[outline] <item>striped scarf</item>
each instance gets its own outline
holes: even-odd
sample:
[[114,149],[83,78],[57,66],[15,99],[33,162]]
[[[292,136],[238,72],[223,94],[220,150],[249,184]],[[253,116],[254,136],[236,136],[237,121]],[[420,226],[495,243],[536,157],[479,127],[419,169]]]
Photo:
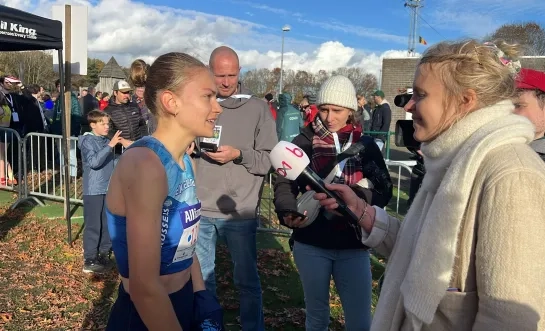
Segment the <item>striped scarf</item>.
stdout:
[[[337,153],[334,140],[333,135],[323,124],[318,115],[312,124],[314,134],[312,141],[312,155],[311,166],[314,171],[318,173],[325,167],[336,157]],[[350,157],[347,160],[342,172],[342,178],[335,178],[334,182],[350,185],[354,185],[364,178],[361,162],[355,157]],[[352,132],[352,144],[356,143],[360,138],[362,133],[361,125],[346,124],[337,134],[340,146],[345,146]]]

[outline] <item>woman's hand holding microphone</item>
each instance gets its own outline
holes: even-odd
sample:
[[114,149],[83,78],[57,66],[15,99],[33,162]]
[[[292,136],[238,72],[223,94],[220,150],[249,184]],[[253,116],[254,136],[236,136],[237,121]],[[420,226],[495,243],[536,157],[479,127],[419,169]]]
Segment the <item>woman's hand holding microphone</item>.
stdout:
[[[374,224],[376,212],[374,208],[360,198],[356,194],[349,186],[342,184],[325,184],[325,187],[329,190],[333,191],[345,202],[347,206],[355,215],[359,217],[359,225],[368,233],[370,233]],[[324,193],[315,193],[314,199],[318,200],[321,206],[328,210],[333,211],[339,207],[339,206],[335,199],[326,197],[328,196]]]

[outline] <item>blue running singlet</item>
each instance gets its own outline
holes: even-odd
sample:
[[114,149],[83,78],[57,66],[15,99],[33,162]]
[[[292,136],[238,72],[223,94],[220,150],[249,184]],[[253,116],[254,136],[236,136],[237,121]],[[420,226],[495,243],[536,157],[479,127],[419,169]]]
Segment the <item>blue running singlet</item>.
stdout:
[[[163,144],[153,137],[147,136],[134,142],[129,148],[138,147],[145,147],[150,149],[158,155],[165,169],[168,183],[168,195],[163,204],[161,219],[161,260],[160,275],[170,274],[182,271],[190,267],[192,263],[198,234],[201,211],[201,204],[197,197],[193,169],[189,155],[185,154],[183,160],[186,171],[182,170],[178,163],[166,149]],[[113,214],[106,208],[108,228],[119,272],[122,277],[129,278],[129,272],[126,224],[126,217]]]

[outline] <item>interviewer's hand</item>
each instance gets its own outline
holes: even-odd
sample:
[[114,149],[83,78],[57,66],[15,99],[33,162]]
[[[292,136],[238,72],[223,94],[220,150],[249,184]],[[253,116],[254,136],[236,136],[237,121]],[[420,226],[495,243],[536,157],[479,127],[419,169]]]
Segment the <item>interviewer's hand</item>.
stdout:
[[[342,184],[325,184],[325,187],[329,190],[334,192],[346,203],[347,207],[359,216],[357,213],[360,206],[361,200],[356,194],[349,186]],[[314,195],[314,199],[318,200],[321,206],[328,210],[332,211],[340,207],[334,198],[328,198],[325,193],[317,193]]]
[[[329,190],[335,192],[346,204],[349,209],[358,217],[362,216],[365,210],[366,215],[359,224],[367,233],[370,233],[374,223],[376,213],[374,208],[370,206],[360,198],[356,194],[349,186],[342,184],[325,184],[325,187]],[[325,209],[333,211],[338,214],[335,210],[340,206],[338,204],[334,198],[328,198],[325,193],[317,193],[313,196]],[[308,186],[306,190],[310,189]]]

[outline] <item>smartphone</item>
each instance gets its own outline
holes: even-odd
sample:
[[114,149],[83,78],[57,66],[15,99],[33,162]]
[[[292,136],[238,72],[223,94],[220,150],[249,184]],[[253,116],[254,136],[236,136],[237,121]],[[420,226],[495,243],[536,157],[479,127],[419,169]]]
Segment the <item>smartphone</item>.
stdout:
[[303,219],[304,219],[308,216],[293,210],[292,210],[277,210],[276,213],[279,214],[284,214],[284,216],[290,216],[294,219],[300,217]]
[[217,145],[212,143],[200,142],[200,150],[208,152],[211,152],[216,153],[218,149],[218,147]]

